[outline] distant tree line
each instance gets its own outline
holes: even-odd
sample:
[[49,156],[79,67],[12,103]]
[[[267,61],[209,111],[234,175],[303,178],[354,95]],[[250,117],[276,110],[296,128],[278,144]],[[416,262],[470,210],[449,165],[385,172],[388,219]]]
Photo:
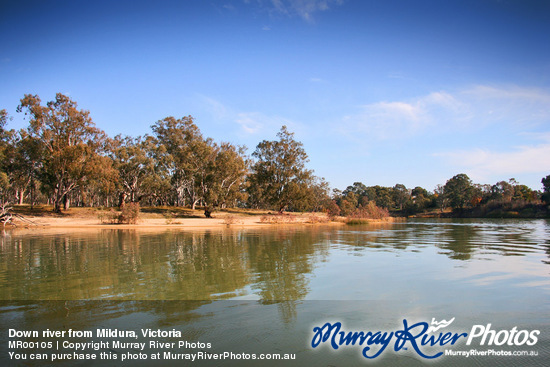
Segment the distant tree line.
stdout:
[[264,140],[257,145],[251,156],[247,155],[245,147],[226,142],[218,142],[203,136],[193,117],[167,117],[151,125],[151,134],[134,137],[118,135],[112,138],[95,126],[88,111],[78,109],[77,103],[59,92],[53,101],[43,104],[39,96],[27,94],[21,100],[16,112],[25,113],[29,123],[27,127],[18,131],[5,129],[10,118],[5,110],[0,110],[0,203],[51,204],[56,212],[68,209],[71,205],[86,206],[124,207],[128,203],[139,203],[149,206],[187,206],[194,209],[200,205],[207,217],[217,208],[240,207],[269,209],[279,211],[325,211],[331,215],[349,216],[364,213],[374,216],[390,212],[400,215],[409,215],[430,211],[442,211],[449,209],[459,212],[469,211],[483,215],[496,208],[512,210],[550,203],[550,175],[542,179],[543,192],[534,191],[512,179],[491,185],[474,184],[466,174],[458,174],[431,192],[421,187],[409,189],[399,183],[393,187],[369,186],[357,182],[343,190],[330,190],[329,184],[307,167],[308,157],[301,143],[294,139],[294,134],[283,125],[275,141]]
[[548,215],[548,208],[543,204],[550,204],[550,175],[542,179],[543,191],[533,190],[527,186],[520,184],[513,178],[507,181],[500,181],[493,185],[483,184],[474,184],[466,174],[458,174],[451,178],[443,185],[438,185],[433,192],[418,186],[412,189],[407,189],[403,184],[398,184],[392,187],[372,186],[367,187],[362,182],[356,182],[343,191],[333,190],[333,201],[329,208],[334,214],[349,216],[358,209],[364,208],[371,203],[375,203],[378,207],[386,209],[398,215],[412,215],[428,212],[441,212],[451,210],[451,214],[465,216],[523,216],[528,217]]

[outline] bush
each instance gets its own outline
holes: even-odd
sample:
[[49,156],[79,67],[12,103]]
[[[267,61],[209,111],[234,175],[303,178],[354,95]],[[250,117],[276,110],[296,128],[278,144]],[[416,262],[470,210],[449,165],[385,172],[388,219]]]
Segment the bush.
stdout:
[[281,224],[286,223],[291,223],[295,222],[297,219],[296,215],[290,214],[275,214],[277,215],[267,214],[269,215],[264,215],[260,217],[260,222],[265,223]]
[[333,220],[340,215],[341,211],[340,207],[337,204],[333,199],[328,206],[327,209],[327,214],[330,219]]
[[229,214],[231,215],[226,215],[224,218],[223,223],[227,225],[228,226],[232,225],[237,223],[237,218],[233,215]]
[[325,223],[329,222],[329,217],[325,216],[318,215],[314,213],[311,213],[308,217],[307,221],[305,222],[314,224],[319,223]]
[[121,213],[118,218],[118,223],[123,224],[137,224],[140,214],[140,207],[139,203],[128,203],[122,207]]
[[354,211],[350,216],[351,218],[360,219],[381,219],[389,217],[389,212],[387,209],[379,207],[372,201],[369,201],[366,206],[361,206]]

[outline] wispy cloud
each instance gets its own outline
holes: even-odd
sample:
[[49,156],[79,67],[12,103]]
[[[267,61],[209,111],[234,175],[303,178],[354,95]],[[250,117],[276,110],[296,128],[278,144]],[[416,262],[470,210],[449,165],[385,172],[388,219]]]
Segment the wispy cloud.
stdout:
[[472,113],[479,121],[483,120],[489,123],[506,121],[519,125],[534,125],[550,121],[550,94],[548,91],[536,88],[529,88],[514,86],[497,87],[480,85],[465,90],[459,93],[459,98],[464,99],[469,105]]
[[[290,17],[298,16],[308,22],[313,22],[315,13],[321,12],[329,10],[333,6],[338,6],[343,4],[345,0],[257,0],[256,3],[263,8],[267,9],[269,12]],[[250,1],[245,1],[245,3],[250,3]]]
[[360,107],[360,112],[353,115],[348,115],[343,118],[344,133],[356,132],[364,133],[376,139],[384,140],[392,138],[400,138],[409,137],[419,133],[428,127],[437,125],[439,116],[443,114],[451,114],[458,117],[461,113],[462,102],[458,100],[453,96],[445,92],[435,92],[428,95],[409,101],[386,101],[369,104]]
[[466,172],[476,181],[490,181],[492,177],[504,177],[527,173],[539,173],[542,175],[550,171],[550,143],[531,146],[521,146],[513,148],[509,151],[500,152],[483,149],[461,150],[437,154],[435,155],[443,158],[451,165],[462,171]]
[[242,112],[238,113],[234,121],[239,124],[243,132],[256,135],[266,130],[270,130],[277,131],[281,126],[285,125],[292,129],[295,124],[294,122],[288,119],[278,116],[268,116],[264,114],[257,112]]
[[326,83],[326,81],[324,79],[316,77],[311,77],[309,80],[310,82],[315,83]]
[[197,94],[199,98],[206,107],[207,110],[212,114],[215,119],[224,119],[230,113],[225,105],[213,98],[201,94]]
[[444,133],[460,130],[469,129],[473,131],[492,125],[506,126],[515,126],[519,129],[537,126],[550,123],[550,92],[535,88],[524,88],[516,86],[497,87],[487,86],[476,86],[453,92],[441,91],[404,101],[383,101],[360,106],[357,113],[344,116],[341,132],[347,134],[358,132],[368,134],[371,138],[381,140],[407,138],[413,137],[428,131],[438,131]]
[[300,124],[282,116],[274,115],[268,115],[264,113],[256,111],[238,111],[234,108],[230,107],[215,99],[204,95],[198,95],[204,105],[206,110],[210,112],[213,118],[216,120],[229,122],[234,124],[238,130],[238,134],[251,135],[262,135],[276,131],[283,125],[287,126],[292,130],[300,129]]

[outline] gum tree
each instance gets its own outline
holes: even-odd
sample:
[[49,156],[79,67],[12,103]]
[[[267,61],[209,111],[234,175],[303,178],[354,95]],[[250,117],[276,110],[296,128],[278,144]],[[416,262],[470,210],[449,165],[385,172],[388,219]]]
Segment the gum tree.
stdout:
[[269,205],[276,208],[280,213],[290,206],[298,206],[297,202],[307,197],[308,190],[314,178],[313,171],[306,169],[305,165],[309,160],[301,142],[294,140],[294,134],[288,131],[286,126],[283,126],[277,135],[279,139],[274,141],[263,141],[258,144],[255,151],[252,155],[256,160],[252,167],[252,172],[249,178],[249,191],[255,201],[260,205]]
[[453,208],[464,209],[472,199],[474,194],[474,187],[469,177],[465,174],[459,174],[454,176],[445,183],[444,190],[444,195],[448,198],[450,206]]
[[[68,209],[70,201],[69,194],[92,177],[101,172],[97,170],[109,162],[100,158],[105,148],[106,136],[102,130],[96,128],[88,111],[77,109],[77,103],[61,93],[57,93],[55,100],[47,102],[45,106],[41,104],[41,99],[36,95],[26,94],[17,109],[18,112],[23,112],[30,117],[29,124],[27,131],[30,137],[37,139],[42,146],[44,153],[42,164],[41,180],[45,187],[49,188],[53,195],[54,211],[59,212],[63,204],[64,209]],[[103,162],[98,166],[97,159]]]

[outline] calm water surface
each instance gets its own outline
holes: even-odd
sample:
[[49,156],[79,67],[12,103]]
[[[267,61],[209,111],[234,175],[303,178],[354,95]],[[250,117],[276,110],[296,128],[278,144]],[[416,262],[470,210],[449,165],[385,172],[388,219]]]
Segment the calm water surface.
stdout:
[[[350,330],[398,330],[404,318],[415,322],[456,318],[455,329],[469,332],[473,324],[493,324],[502,328],[541,329],[540,341],[534,348],[540,355],[535,358],[469,358],[445,357],[444,365],[548,365],[550,320],[550,222],[543,220],[415,220],[402,223],[378,226],[312,227],[283,226],[266,229],[233,229],[198,232],[165,231],[153,233],[129,230],[98,230],[64,233],[53,231],[11,231],[0,237],[0,298],[3,302],[0,319],[6,327],[95,329],[99,327],[179,329],[190,340],[210,341],[216,350],[224,351],[297,353],[296,365],[420,365],[425,361],[411,353],[403,355],[389,350],[380,359],[368,361],[361,356],[361,347],[335,351],[328,348],[311,349],[312,328],[328,322],[340,321]],[[5,334],[0,343],[8,343]]]

